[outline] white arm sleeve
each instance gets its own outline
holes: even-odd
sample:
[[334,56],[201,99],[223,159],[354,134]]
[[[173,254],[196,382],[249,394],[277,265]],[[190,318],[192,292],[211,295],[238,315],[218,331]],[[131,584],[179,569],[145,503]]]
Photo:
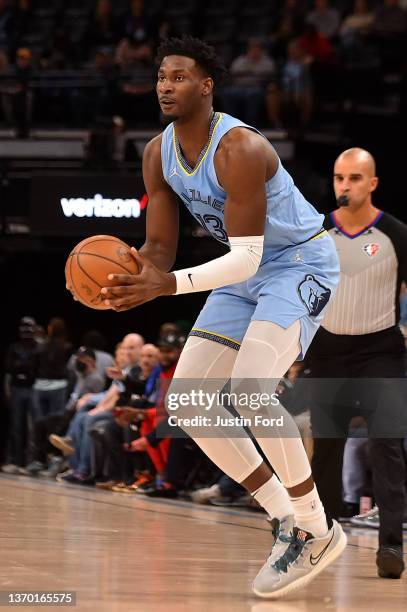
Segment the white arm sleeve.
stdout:
[[263,250],[264,236],[246,236],[242,237],[229,237],[231,248],[230,252],[223,256],[198,266],[173,272],[176,278],[177,286],[176,295],[194,292],[204,291],[244,281],[251,277],[257,272],[262,258]]

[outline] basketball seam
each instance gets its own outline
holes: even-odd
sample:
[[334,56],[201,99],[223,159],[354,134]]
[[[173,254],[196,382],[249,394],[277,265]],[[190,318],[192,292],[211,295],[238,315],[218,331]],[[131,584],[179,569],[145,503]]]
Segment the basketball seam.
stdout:
[[80,270],[95,284],[101,289],[104,286],[102,285],[101,285],[86,272],[82,267],[79,260],[78,253],[77,255],[77,264]]
[[81,251],[76,254],[78,259],[78,264],[79,262],[79,256],[83,254],[84,255],[96,257],[106,260],[119,266],[129,274],[131,275],[135,273],[124,266],[124,265],[108,257],[101,255],[93,253],[85,252]]

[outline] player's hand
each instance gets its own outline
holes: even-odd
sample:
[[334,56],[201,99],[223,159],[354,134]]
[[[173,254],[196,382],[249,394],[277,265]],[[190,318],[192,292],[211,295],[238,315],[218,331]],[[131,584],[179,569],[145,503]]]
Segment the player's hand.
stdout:
[[162,295],[170,295],[176,293],[176,281],[175,276],[171,273],[167,273],[160,270],[147,259],[141,256],[135,248],[131,248],[131,253],[138,265],[139,271],[138,275],[124,274],[110,274],[108,278],[114,285],[102,288],[101,292],[105,300],[105,304],[114,310],[119,311],[127,310],[140,305]]

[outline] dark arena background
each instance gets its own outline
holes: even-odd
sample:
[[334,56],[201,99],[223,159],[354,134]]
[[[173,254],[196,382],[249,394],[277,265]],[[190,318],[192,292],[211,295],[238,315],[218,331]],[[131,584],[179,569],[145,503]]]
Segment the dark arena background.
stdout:
[[[81,240],[96,233],[117,236],[136,248],[143,244],[148,203],[141,170],[143,150],[147,142],[164,128],[155,94],[156,72],[155,55],[158,45],[169,36],[194,35],[213,45],[229,69],[227,81],[215,90],[214,109],[235,115],[259,129],[271,142],[301,192],[323,214],[336,208],[332,184],[333,161],[345,148],[364,147],[375,157],[380,183],[373,197],[374,205],[407,223],[405,184],[406,169],[407,31],[406,0],[144,0],[0,0],[0,270],[2,286],[2,379],[6,348],[18,338],[19,321],[28,315],[45,329],[54,316],[66,321],[69,340],[76,351],[86,331],[97,330],[104,334],[106,351],[113,352],[115,345],[129,332],[141,333],[148,342],[156,343],[161,324],[176,321],[186,336],[204,303],[208,293],[161,298],[127,312],[95,311],[75,302],[65,287],[64,266],[70,250]],[[403,610],[407,596],[405,586],[384,584],[384,591],[369,575],[373,561],[366,552],[362,560],[365,574],[350,587],[355,599],[346,591],[350,565],[357,567],[356,557],[351,557],[333,587],[326,577],[320,594],[313,591],[309,605],[302,599],[284,610],[365,610],[369,605],[356,591],[379,597],[377,609]],[[263,548],[238,587],[239,594],[227,586],[223,592],[220,565],[215,565],[221,583],[208,585],[211,599],[206,598],[204,581],[193,596],[194,582],[190,579],[185,597],[173,588],[166,610],[266,610],[246,593],[248,578],[264,556]],[[127,569],[127,599],[108,589],[87,590],[82,609],[137,610],[164,610],[163,599],[170,591],[157,580],[151,586],[153,594],[136,605],[138,585],[132,593],[131,567],[133,562],[128,540],[121,562]],[[176,269],[199,264],[227,252],[193,220],[180,201],[181,227]],[[215,557],[221,558],[228,545],[228,520],[231,540],[240,541],[240,520],[243,526],[241,557],[250,546],[251,530],[261,543],[269,533],[267,522],[245,507],[241,514],[213,514],[224,530],[224,543],[209,529]],[[12,581],[4,567],[0,572],[0,591],[13,590],[78,591],[78,602],[83,584],[70,569],[68,582],[29,578],[29,569]],[[194,540],[209,519],[203,510],[193,510],[184,532],[179,518],[190,513],[186,500],[174,507],[174,530],[181,538]],[[23,494],[12,483],[39,482],[26,476],[0,480],[3,501],[17,495],[18,503],[36,504],[32,483]],[[101,513],[117,512],[123,524],[137,524],[137,502],[146,514],[148,502],[114,494],[129,507],[101,506]],[[3,393],[0,409],[0,462],[5,463],[9,427],[8,404]],[[370,534],[353,540],[353,547],[376,549]],[[150,519],[165,539],[172,528],[155,516]],[[77,510],[86,514],[86,502],[97,505],[87,488]],[[14,574],[25,562],[7,549]],[[101,535],[101,555],[109,557],[109,540]],[[250,60],[252,69],[238,68],[238,57]],[[0,522],[12,531],[21,527],[0,516]],[[110,580],[106,575],[93,573],[94,584]],[[29,539],[15,544],[22,551],[32,548]],[[138,540],[132,543],[147,556],[147,546]],[[161,549],[156,553],[164,571],[165,552]],[[137,580],[143,581],[143,565],[138,561]],[[32,564],[41,564],[40,557],[32,555]],[[152,534],[153,550],[161,544]],[[239,571],[245,572],[243,558],[239,558]],[[89,561],[89,572],[96,572],[94,561]],[[200,581],[199,565],[193,580]],[[105,518],[100,530],[110,528]],[[35,520],[35,528],[41,531],[41,522]],[[197,558],[202,550],[202,542],[195,552]],[[225,565],[235,562],[226,555]]]

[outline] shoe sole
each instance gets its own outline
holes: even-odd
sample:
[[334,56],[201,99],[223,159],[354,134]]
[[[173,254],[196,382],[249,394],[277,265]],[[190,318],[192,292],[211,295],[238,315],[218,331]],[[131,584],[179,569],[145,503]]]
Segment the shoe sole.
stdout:
[[75,451],[72,447],[68,445],[61,441],[61,439],[57,436],[53,434],[49,435],[49,440],[53,446],[57,448],[63,452],[64,456],[68,456],[73,454]]
[[[400,579],[401,575],[404,570],[404,563],[402,559],[396,555],[388,552],[384,552],[377,555],[376,562],[378,569],[378,573],[379,577],[383,578],[396,579]],[[379,558],[380,560],[380,566],[379,563]]]
[[340,538],[334,549],[327,554],[311,572],[304,576],[278,590],[269,593],[259,592],[253,587],[253,591],[258,597],[266,599],[276,599],[284,596],[300,588],[305,586],[315,578],[320,573],[340,556],[346,547],[347,541],[346,535],[341,528]]

